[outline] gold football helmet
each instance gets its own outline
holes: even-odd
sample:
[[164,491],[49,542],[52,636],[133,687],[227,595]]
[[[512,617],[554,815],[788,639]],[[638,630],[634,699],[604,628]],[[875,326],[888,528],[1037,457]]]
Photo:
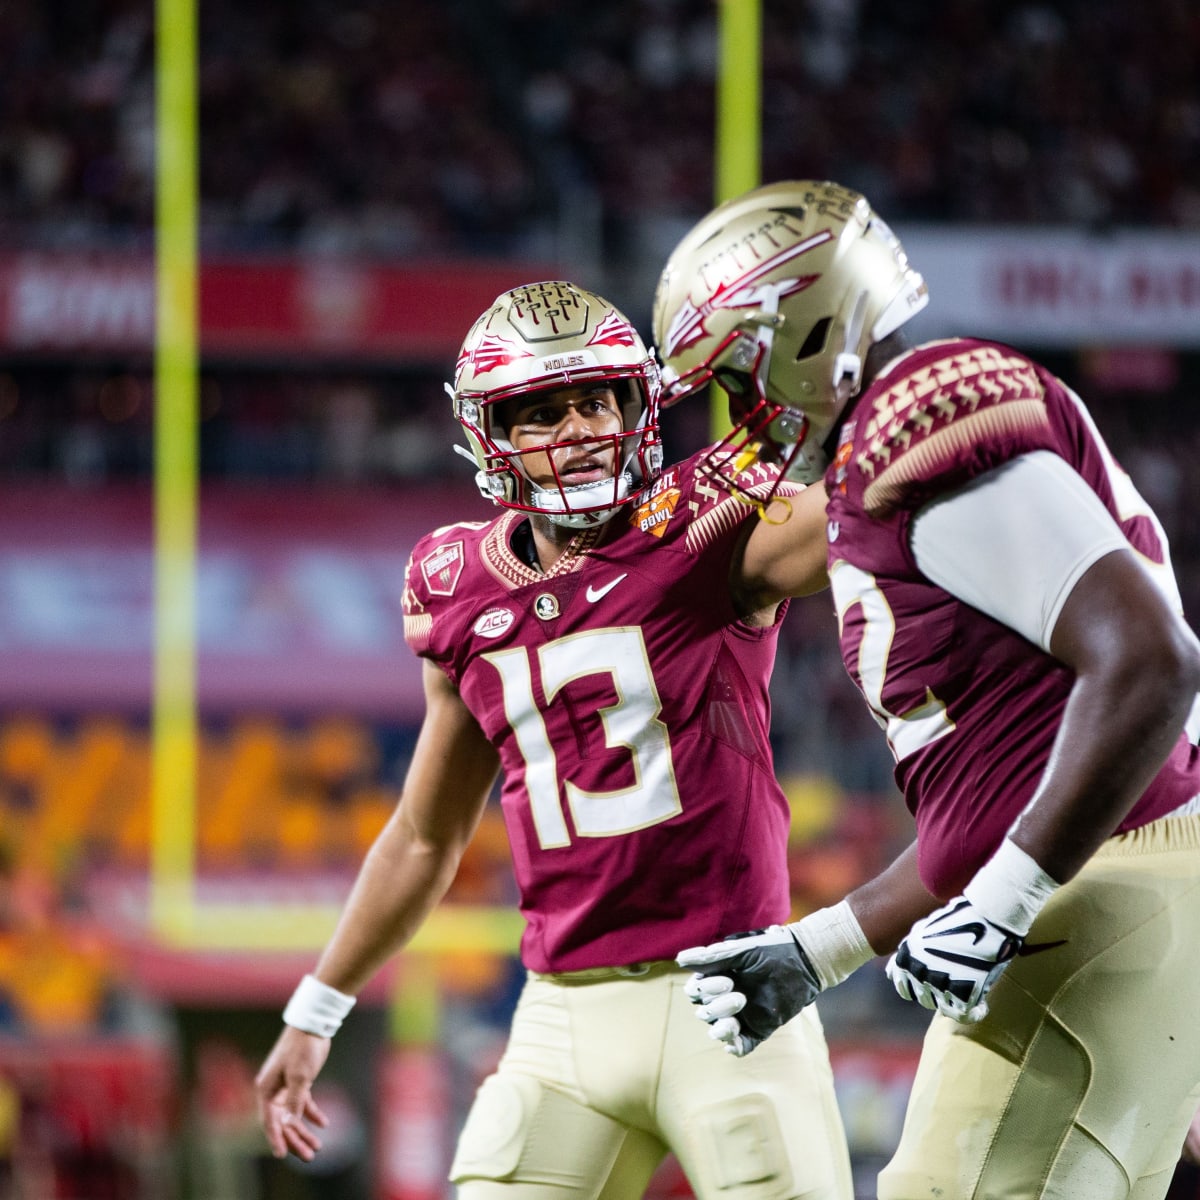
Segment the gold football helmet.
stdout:
[[[577,529],[607,521],[630,495],[651,481],[661,468],[662,452],[658,421],[661,382],[657,363],[628,319],[604,298],[567,281],[547,281],[523,285],[501,294],[473,325],[459,351],[453,384],[446,384],[455,416],[465,432],[469,450],[454,448],[479,466],[476,482],[484,496],[501,506],[544,515],[557,524]],[[497,419],[498,405],[515,396],[601,381],[614,387],[623,413],[622,431],[611,436],[617,467],[613,479],[573,486],[557,479],[553,489],[535,484],[521,463],[526,451],[515,450]],[[595,441],[591,438],[536,447],[538,453]]]
[[723,204],[698,223],[673,251],[658,281],[653,312],[654,337],[663,363],[664,408],[716,380],[729,394],[733,431],[711,452],[710,468],[732,482],[738,469],[758,456],[778,462],[787,478],[809,483],[821,477],[827,464],[823,445],[861,383],[866,352],[923,308],[928,300],[925,282],[911,267],[898,240],[861,194],[828,181],[787,181],[761,187]]

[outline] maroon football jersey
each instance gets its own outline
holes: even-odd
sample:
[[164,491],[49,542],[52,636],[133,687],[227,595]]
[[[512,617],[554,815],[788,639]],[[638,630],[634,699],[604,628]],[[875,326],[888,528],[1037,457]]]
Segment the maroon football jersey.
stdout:
[[[1031,797],[1041,779],[1073,680],[1073,672],[1011,630],[928,581],[917,567],[909,547],[910,524],[921,504],[1022,453],[1046,449],[1063,457],[1093,489],[1141,555],[1169,570],[1169,556],[1160,525],[1115,462],[1079,399],[1049,372],[1010,348],[971,339],[923,345],[900,360],[863,394],[846,425],[826,482],[830,574],[845,664],[887,735],[896,763],[895,777],[918,824],[920,873],[927,887],[944,900],[958,893],[993,851]],[[1200,760],[1183,735],[1173,754],[1119,828],[1126,831],[1170,812],[1200,792]]]
[[489,522],[447,525],[417,543],[409,564],[405,600],[406,637],[414,650],[443,668],[499,753],[503,769],[502,802],[526,924],[522,961],[535,971],[563,971],[673,957],[681,949],[789,917],[786,848],[790,810],[773,773],[769,741],[769,686],[779,627],[749,628],[731,606],[730,556],[743,524],[756,510],[696,475],[697,457],[665,470],[654,485],[603,526],[581,532],[547,574],[531,569],[510,544],[523,515],[509,511]]

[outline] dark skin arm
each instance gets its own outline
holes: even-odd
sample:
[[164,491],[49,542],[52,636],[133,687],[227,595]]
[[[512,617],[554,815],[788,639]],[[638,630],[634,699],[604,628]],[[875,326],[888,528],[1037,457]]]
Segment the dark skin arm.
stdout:
[[933,896],[922,883],[917,868],[917,844],[914,840],[885,870],[850,893],[847,900],[871,947],[878,955],[891,954],[915,923],[938,908],[942,902]]
[[[1034,801],[1019,822],[1014,839],[1057,883],[1070,880],[1119,824],[1171,752],[1200,686],[1200,645],[1131,552],[1117,550],[1094,563],[1074,587],[1058,619],[1050,642],[1054,656],[1074,669],[1076,677],[1050,761]],[[850,894],[849,902],[872,948],[881,954],[892,953],[914,923],[941,905],[919,881],[915,842],[888,869]]]
[[[778,604],[787,597],[807,595],[827,587],[825,511],[826,495],[823,483],[816,483],[798,495],[774,502],[762,519],[747,523],[746,533],[735,556],[731,577],[731,591],[737,611],[750,623],[767,624],[773,622]],[[879,954],[891,953],[916,921],[934,911],[941,903],[923,886],[918,873],[915,841],[883,872],[851,893],[848,900],[871,946]]]
[[1020,820],[1012,838],[1060,884],[1073,877],[1130,810],[1170,754],[1200,687],[1200,644],[1130,550],[1109,553],[1091,566],[1074,587],[1057,621],[1049,646],[1054,656],[1074,670],[1076,676],[1050,760],[1033,802]]

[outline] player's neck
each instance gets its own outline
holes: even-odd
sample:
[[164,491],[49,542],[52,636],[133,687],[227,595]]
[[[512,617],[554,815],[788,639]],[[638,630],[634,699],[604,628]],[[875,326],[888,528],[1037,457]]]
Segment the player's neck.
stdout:
[[840,439],[842,426],[851,418],[863,396],[875,381],[891,364],[910,350],[912,345],[904,330],[897,330],[884,339],[870,346],[864,359],[861,378],[858,388],[846,403],[824,444],[827,453],[831,456]]
[[537,565],[544,572],[549,571],[569,547],[580,531],[555,524],[545,517],[533,513],[530,518],[533,548],[537,559]]
[[912,344],[903,330],[897,330],[886,338],[872,345],[869,349],[864,362],[862,382],[859,391],[865,391],[870,384],[888,365],[911,349]]

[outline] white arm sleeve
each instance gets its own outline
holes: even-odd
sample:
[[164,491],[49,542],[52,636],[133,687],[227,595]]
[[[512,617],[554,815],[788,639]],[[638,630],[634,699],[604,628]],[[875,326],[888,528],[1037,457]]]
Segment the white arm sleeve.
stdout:
[[953,595],[1008,626],[1046,651],[1060,611],[1076,582],[1096,560],[1115,550],[1129,548],[1129,543],[1102,502],[1065,460],[1049,451],[1038,451],[1017,457],[957,490],[938,498],[919,511],[912,525],[910,545],[918,567],[929,579]]

